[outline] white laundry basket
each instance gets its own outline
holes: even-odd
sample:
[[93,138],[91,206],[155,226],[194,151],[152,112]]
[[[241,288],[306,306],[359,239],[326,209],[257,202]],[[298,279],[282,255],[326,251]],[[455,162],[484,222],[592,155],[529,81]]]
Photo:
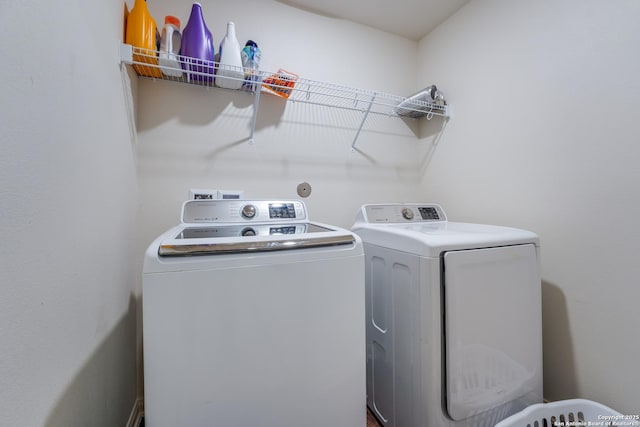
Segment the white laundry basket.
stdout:
[[498,423],[495,427],[565,427],[600,426],[607,427],[640,426],[638,415],[624,415],[604,405],[584,399],[573,399],[532,405]]

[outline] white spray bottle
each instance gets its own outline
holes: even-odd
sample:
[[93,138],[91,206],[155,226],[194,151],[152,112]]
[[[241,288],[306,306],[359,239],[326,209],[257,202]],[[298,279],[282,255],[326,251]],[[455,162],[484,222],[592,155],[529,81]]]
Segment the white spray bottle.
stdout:
[[244,73],[241,56],[241,49],[235,31],[235,25],[232,21],[227,23],[227,32],[220,45],[220,58],[215,80],[215,84],[219,87],[230,89],[241,89],[244,79]]

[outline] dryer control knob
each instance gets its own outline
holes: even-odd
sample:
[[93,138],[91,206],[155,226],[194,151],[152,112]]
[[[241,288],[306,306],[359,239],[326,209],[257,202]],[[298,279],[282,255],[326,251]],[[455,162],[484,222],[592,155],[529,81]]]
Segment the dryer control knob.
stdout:
[[242,209],[241,213],[244,218],[250,219],[254,218],[257,212],[256,207],[253,205],[244,205]]
[[402,216],[407,220],[412,220],[414,217],[414,213],[411,209],[407,208],[403,208],[401,212],[402,212]]

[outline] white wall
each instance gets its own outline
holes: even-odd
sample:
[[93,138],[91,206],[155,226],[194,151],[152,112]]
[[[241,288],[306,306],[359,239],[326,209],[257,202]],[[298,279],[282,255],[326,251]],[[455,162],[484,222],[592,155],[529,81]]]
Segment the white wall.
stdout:
[[124,426],[136,396],[135,351],[135,209],[136,177],[117,54],[117,40],[122,38],[123,5],[118,2],[0,2],[5,37],[0,46],[0,88],[0,282],[0,426]]
[[640,175],[639,160],[640,74],[640,3],[634,0],[597,1],[593,0],[489,0],[473,1],[419,43],[419,73],[421,86],[437,82],[455,108],[454,116],[435,151],[424,176],[422,199],[442,203],[452,220],[503,224],[530,229],[541,235],[542,248],[545,396],[553,400],[579,396],[609,404],[624,413],[637,414],[640,407],[639,330],[638,303],[640,296],[638,258],[640,203]]
[[[378,116],[369,119],[353,153],[350,147],[361,118],[361,114],[291,103],[267,94],[261,96],[254,146],[247,143],[253,98],[245,93],[186,87],[164,82],[139,81],[138,171],[141,199],[141,251],[158,234],[178,222],[180,203],[186,199],[189,188],[243,189],[247,197],[296,197],[297,184],[307,180],[313,187],[312,195],[306,200],[313,220],[350,227],[360,204],[372,200],[405,199],[414,194],[420,180],[419,162],[415,159],[418,147],[413,129],[401,120]],[[216,50],[226,30],[226,22],[233,19],[241,45],[248,39],[254,39],[262,49],[262,69],[274,71],[281,67],[298,74],[303,78],[403,94],[414,91],[417,43],[362,26],[309,13],[274,2],[243,2],[203,1],[205,21],[213,33]],[[177,15],[186,26],[191,6],[158,1],[148,6],[158,21],[168,14]]]

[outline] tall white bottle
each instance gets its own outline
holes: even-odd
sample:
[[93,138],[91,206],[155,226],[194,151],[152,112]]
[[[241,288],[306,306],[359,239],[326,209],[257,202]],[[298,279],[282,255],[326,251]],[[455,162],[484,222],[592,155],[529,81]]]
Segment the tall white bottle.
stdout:
[[216,74],[215,83],[218,87],[230,89],[241,89],[244,79],[244,73],[241,56],[241,48],[237,39],[235,29],[235,25],[232,21],[227,23],[227,32],[220,45],[220,54],[219,67]]

